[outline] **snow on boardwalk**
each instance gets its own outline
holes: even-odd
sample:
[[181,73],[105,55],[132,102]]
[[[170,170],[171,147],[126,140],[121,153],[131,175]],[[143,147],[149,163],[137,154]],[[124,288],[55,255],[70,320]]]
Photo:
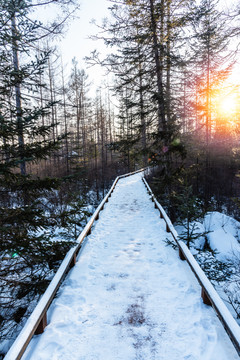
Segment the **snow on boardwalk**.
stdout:
[[203,304],[200,295],[200,288],[186,263],[179,259],[176,251],[165,245],[164,241],[168,235],[165,230],[165,225],[149,198],[141,179],[141,174],[120,180],[110,200],[106,205],[92,231],[75,267],[70,272],[48,312],[48,325],[43,334],[33,338],[23,359],[28,360],[176,360],[234,360],[239,358],[223,329],[212,308]]

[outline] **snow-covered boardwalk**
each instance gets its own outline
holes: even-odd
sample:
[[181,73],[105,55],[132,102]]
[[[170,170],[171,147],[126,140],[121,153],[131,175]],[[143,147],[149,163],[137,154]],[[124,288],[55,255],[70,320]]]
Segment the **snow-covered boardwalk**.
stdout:
[[151,202],[141,179],[141,175],[137,174],[119,181],[109,201],[101,213],[85,246],[80,255],[76,265],[70,272],[48,312],[48,325],[43,334],[33,338],[23,358],[25,360],[184,360],[234,360],[239,358],[212,308],[202,303],[199,286],[187,263],[180,260],[176,251],[166,245],[164,241],[168,235],[165,230],[165,224]]

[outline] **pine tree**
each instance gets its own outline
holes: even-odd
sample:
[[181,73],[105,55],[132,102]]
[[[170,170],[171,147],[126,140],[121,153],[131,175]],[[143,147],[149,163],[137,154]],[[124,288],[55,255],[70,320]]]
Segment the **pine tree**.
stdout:
[[[71,242],[54,242],[50,236],[53,223],[44,206],[45,198],[50,190],[56,189],[59,184],[58,179],[39,178],[30,173],[30,166],[49,156],[53,150],[58,147],[61,137],[48,141],[48,135],[52,130],[54,125],[47,125],[42,122],[42,118],[48,115],[54,104],[50,102],[41,107],[34,99],[44,85],[38,81],[46,68],[49,57],[49,52],[35,52],[34,46],[42,36],[42,26],[39,22],[31,20],[31,12],[32,2],[27,0],[0,1],[1,20],[0,51],[1,66],[0,81],[0,212],[0,274],[1,306],[0,321],[1,325],[0,338],[11,338],[15,329],[28,311],[29,302],[35,297],[39,296],[46,288],[53,270],[72,244]],[[57,28],[56,24],[49,29]]]

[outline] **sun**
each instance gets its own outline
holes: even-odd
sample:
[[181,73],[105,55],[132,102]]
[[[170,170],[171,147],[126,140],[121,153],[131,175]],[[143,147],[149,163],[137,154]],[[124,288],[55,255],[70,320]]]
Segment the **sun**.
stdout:
[[220,100],[219,107],[219,112],[226,116],[227,115],[231,115],[235,113],[236,113],[237,107],[236,94],[231,94],[224,97]]

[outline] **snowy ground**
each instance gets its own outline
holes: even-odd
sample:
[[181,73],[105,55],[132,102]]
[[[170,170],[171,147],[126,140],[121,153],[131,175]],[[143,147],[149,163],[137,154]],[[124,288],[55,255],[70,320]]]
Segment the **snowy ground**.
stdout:
[[33,338],[23,358],[25,360],[143,360],[198,360],[234,360],[239,358],[212,308],[203,304],[200,295],[200,288],[186,263],[179,259],[176,251],[166,246],[164,240],[169,236],[165,231],[164,222],[159,217],[159,213],[154,207],[141,180],[141,174],[120,180],[110,200],[106,205],[87,242],[81,253],[76,266],[72,269],[48,312],[48,325],[43,334]]

